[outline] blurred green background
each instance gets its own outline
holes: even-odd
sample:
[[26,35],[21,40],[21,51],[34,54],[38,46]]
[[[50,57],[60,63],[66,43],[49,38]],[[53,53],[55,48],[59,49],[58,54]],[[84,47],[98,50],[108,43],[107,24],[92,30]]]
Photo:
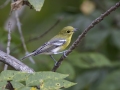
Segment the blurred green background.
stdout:
[[[67,89],[70,90],[120,90],[120,28],[120,8],[117,9],[117,10],[113,12],[100,23],[93,28],[92,28],[90,32],[88,32],[86,36],[76,49],[64,60],[62,64],[57,71],[58,72],[62,73],[69,74],[69,78],[66,78],[69,80],[77,83],[78,84],[73,87]],[[28,8],[30,7],[26,7],[22,8],[22,10],[19,15],[22,29],[25,40],[26,41],[30,40],[30,39],[41,35],[52,26],[53,26],[56,21],[61,17],[63,18],[52,30],[43,37],[28,43],[28,41],[26,44],[28,51],[31,52],[36,49],[55,35],[64,27],[70,25],[74,27],[80,29],[74,35],[71,44],[72,44],[85,28],[95,19],[107,10],[119,0],[65,0],[45,0],[44,4],[40,12],[37,12],[33,9]],[[7,25],[8,19],[10,19],[14,27],[12,27],[12,34],[11,32],[12,37],[10,49],[11,49],[11,55],[17,58],[17,59],[21,59],[25,54],[25,51],[21,45],[20,35],[16,26],[16,20],[14,15],[14,11],[12,14],[12,18],[9,14],[10,12],[10,2],[8,5],[3,8],[0,9],[0,50],[2,50],[6,52],[7,40],[7,35],[8,33],[6,29]],[[36,71],[50,71],[53,67],[54,63],[50,57],[48,56],[43,55],[39,55],[35,57],[33,57],[34,61],[37,63],[33,64],[29,61],[29,59],[24,60],[23,62]],[[0,71],[2,71],[4,67],[4,63],[0,63]],[[58,61],[61,55],[54,55],[54,56]],[[2,5],[6,1],[2,0],[1,0],[0,5]],[[9,69],[13,69],[10,66]]]

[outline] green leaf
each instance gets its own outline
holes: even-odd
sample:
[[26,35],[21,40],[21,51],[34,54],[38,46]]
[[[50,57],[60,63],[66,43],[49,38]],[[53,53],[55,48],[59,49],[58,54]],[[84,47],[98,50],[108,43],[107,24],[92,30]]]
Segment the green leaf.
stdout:
[[103,31],[99,30],[95,30],[93,31],[86,36],[85,41],[85,47],[88,49],[93,49],[93,50],[99,47],[105,40],[109,34],[109,31],[104,31],[106,30]]
[[[17,74],[13,77],[13,79],[11,80],[18,82],[26,81],[26,80],[30,74],[31,73],[27,73],[21,72]],[[19,77],[19,78],[18,79],[18,77]]]
[[[6,70],[7,71],[3,71],[0,76],[1,80],[0,78],[0,82],[1,87],[5,88],[4,87],[6,86],[7,82],[7,81],[11,81],[12,86],[17,90],[30,90],[30,88],[29,87],[25,87],[28,86],[41,86],[39,87],[43,89],[40,90],[54,90],[58,89],[57,90],[63,87],[65,88],[69,87],[73,85],[74,85],[76,84],[65,80],[62,80],[68,76],[69,75],[63,74],[62,74],[54,72],[48,71],[40,72],[36,72],[31,74],[18,71]],[[25,85],[26,83],[26,86],[24,86],[22,83],[23,83],[22,81],[25,81]],[[20,82],[21,82],[22,82],[21,84]]]
[[89,71],[84,73],[77,78],[76,81],[78,83],[74,88],[74,90],[84,90],[84,88],[90,85],[92,85],[92,83],[93,83],[98,79],[101,72],[98,70],[94,70],[96,71]]
[[24,87],[22,88],[16,90],[31,90],[31,87]]
[[120,36],[120,31],[118,30],[112,30],[111,35],[112,33],[112,40],[113,44],[119,48],[120,50],[120,38],[119,40]]
[[[26,78],[29,74],[29,73],[17,71],[9,70],[4,70],[6,71],[2,71],[0,77],[0,82],[1,80],[5,80],[9,81],[14,79],[16,81],[22,81],[26,79]],[[19,78],[18,79],[18,77],[19,77]]]
[[2,71],[0,77],[0,81],[5,80],[9,81],[13,79],[13,77],[17,74],[21,72],[10,70],[4,70],[6,71]]
[[44,0],[27,0],[29,1],[32,6],[33,4],[33,8],[34,7],[36,11],[40,11],[44,3]]
[[7,89],[0,87],[0,90],[9,90]]
[[[47,71],[45,72],[37,72],[30,75],[26,81],[26,85],[31,86],[32,85],[35,86],[39,84],[40,83],[42,83],[40,82],[48,79],[62,79],[67,77],[69,75],[57,73],[55,72]],[[33,84],[34,84],[35,85],[33,85]]]
[[[0,88],[4,88],[6,87],[7,83],[7,81],[0,81]],[[1,90],[3,89],[0,89]]]
[[72,86],[76,84],[77,83],[70,82],[65,80],[61,80],[57,79],[59,80],[50,79],[48,80],[42,81],[44,82],[40,84],[41,90],[52,90],[56,89],[54,90],[62,88],[67,88]]
[[109,60],[110,59],[107,59],[104,55],[97,53],[80,53],[82,54],[75,53],[77,54],[73,54],[68,57],[69,60],[70,58],[70,61],[72,64],[81,68],[89,68],[98,67],[111,66],[111,64]]
[[109,74],[108,75],[101,83],[97,90],[120,90],[120,70],[116,70],[118,71],[115,71]]
[[61,65],[60,69],[59,67],[57,71],[64,74],[69,74],[69,77],[67,78],[72,79],[76,78],[75,77],[75,72],[74,68],[71,63],[64,61]]
[[12,81],[10,82],[15,89],[18,89],[24,87],[24,85],[23,84],[19,82]]

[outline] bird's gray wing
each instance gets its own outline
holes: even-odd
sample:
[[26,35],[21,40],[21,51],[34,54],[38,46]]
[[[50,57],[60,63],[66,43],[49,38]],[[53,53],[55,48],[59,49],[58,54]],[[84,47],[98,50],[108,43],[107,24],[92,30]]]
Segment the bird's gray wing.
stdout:
[[46,53],[50,52],[54,49],[58,47],[63,45],[66,41],[65,39],[52,39],[46,43],[36,50],[34,51],[34,55],[37,55],[41,53]]

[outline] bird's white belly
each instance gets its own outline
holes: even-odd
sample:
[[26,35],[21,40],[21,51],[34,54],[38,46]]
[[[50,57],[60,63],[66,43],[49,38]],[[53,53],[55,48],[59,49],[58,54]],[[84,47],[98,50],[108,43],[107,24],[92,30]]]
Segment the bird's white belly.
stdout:
[[41,54],[51,55],[52,54],[58,54],[58,53],[60,49],[60,47],[58,47],[48,52],[42,52]]
[[54,53],[52,54],[58,54],[56,53],[60,51],[60,47],[58,47],[50,51]]

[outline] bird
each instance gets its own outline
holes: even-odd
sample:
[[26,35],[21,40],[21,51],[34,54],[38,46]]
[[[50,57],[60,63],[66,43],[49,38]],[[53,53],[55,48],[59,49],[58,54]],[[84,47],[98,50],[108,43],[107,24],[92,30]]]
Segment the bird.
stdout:
[[67,26],[65,27],[55,36],[47,42],[45,43],[37,49],[33,51],[33,52],[28,54],[22,58],[22,60],[30,56],[35,56],[39,54],[41,54],[50,55],[50,56],[55,62],[56,64],[56,61],[52,55],[55,54],[65,53],[64,54],[65,58],[66,57],[65,52],[67,50],[65,50],[68,45],[70,44],[71,40],[72,37],[74,32],[78,30],[78,29],[71,26]]

